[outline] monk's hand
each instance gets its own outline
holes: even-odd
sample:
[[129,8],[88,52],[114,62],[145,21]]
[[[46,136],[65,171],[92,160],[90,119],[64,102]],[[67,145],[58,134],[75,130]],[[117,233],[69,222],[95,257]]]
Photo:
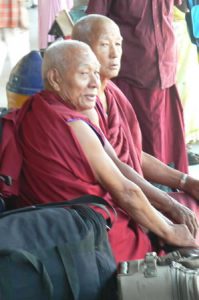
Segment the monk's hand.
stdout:
[[[186,175],[184,175],[184,179],[180,184],[179,189],[185,192],[191,196],[195,199],[199,201],[199,180],[190,176]],[[183,179],[183,176],[182,177]]]
[[199,223],[194,212],[190,210],[190,209],[174,200],[172,204],[172,206],[170,210],[169,216],[172,220],[174,223],[181,224],[185,224],[189,230],[193,237],[196,237],[199,227]]
[[199,245],[193,236],[188,228],[185,224],[170,224],[169,226],[170,228],[167,235],[164,239],[164,241],[168,244],[175,246],[182,247],[188,247],[199,248]]

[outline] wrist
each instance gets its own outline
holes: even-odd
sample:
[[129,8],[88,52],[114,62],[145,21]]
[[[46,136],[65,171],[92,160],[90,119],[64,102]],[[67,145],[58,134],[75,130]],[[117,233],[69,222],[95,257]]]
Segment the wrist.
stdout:
[[178,184],[177,189],[182,190],[184,190],[186,184],[188,179],[188,175],[186,174],[182,174],[181,176]]
[[172,211],[175,211],[175,206],[176,200],[173,198],[167,193],[165,193],[164,198],[164,206],[163,210],[161,210],[165,215],[165,213],[170,216]]

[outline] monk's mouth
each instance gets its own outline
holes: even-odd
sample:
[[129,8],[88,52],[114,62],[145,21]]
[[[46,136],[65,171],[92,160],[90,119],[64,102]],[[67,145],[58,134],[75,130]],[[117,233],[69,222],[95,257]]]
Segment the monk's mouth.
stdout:
[[111,64],[109,68],[112,70],[118,70],[119,69],[119,65],[115,64],[112,65]]
[[85,95],[86,98],[90,101],[95,101],[96,100],[96,96],[98,95]]

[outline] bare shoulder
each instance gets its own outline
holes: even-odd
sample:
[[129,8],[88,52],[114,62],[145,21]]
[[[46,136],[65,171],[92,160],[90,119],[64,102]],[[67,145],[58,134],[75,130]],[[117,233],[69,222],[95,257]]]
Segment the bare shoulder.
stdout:
[[124,177],[119,170],[113,161],[110,156],[110,152],[105,150],[107,142],[109,144],[105,138],[105,147],[101,142],[98,136],[92,128],[85,122],[81,120],[77,120],[77,121],[69,123],[69,124],[73,129],[76,136],[88,160],[97,180],[102,184],[106,186],[115,185],[119,186],[123,181]]
[[93,147],[102,147],[102,145],[98,135],[97,134],[97,130],[93,129],[96,127],[92,127],[87,123],[83,120],[76,120],[72,122],[70,122],[67,124],[71,127],[72,127],[73,130],[80,143],[83,145],[93,144]]

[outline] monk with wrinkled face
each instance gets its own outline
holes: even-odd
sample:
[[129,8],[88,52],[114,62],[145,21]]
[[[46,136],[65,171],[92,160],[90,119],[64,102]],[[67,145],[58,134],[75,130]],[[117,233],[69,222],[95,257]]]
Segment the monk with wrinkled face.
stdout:
[[117,76],[119,72],[120,68],[122,52],[122,37],[120,33],[119,27],[110,19],[106,17],[97,15],[89,15],[76,24],[72,33],[72,38],[78,40],[85,42],[90,45],[91,49],[93,50],[99,61],[101,65],[100,71],[101,85],[100,91],[99,93],[100,99],[107,110],[107,103],[104,98],[104,90],[108,80]]
[[[100,83],[99,73],[100,65],[96,57],[92,51],[91,51],[90,47],[83,43],[79,43],[79,44],[75,46],[75,42],[70,41],[66,52],[64,45],[62,47],[58,44],[55,43],[52,48],[48,49],[44,59],[43,70],[43,74],[45,82],[45,87],[50,90],[54,90],[62,99],[77,111],[81,111],[95,107],[96,97]],[[54,56],[56,46],[58,49],[59,55]]]

